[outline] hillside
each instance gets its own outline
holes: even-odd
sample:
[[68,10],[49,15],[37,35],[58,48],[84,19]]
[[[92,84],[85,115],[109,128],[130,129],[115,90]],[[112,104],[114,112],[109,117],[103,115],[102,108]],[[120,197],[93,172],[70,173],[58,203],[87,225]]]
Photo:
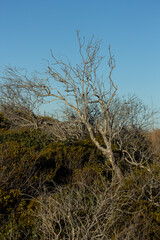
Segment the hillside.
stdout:
[[[160,139],[159,130],[150,133],[140,134],[133,137],[137,142],[141,141],[141,146],[135,153],[139,159],[144,155],[150,154],[143,168],[139,165],[129,165],[125,162],[122,152],[115,141],[112,144],[114,155],[120,167],[124,177],[122,182],[117,181],[113,176],[113,171],[108,161],[108,167],[104,164],[105,160],[103,155],[96,147],[90,139],[88,135],[84,135],[81,139],[63,140],[56,140],[43,130],[31,128],[18,128],[13,129],[10,122],[1,113],[0,122],[1,176],[0,185],[0,193],[1,211],[0,220],[1,224],[0,231],[0,239],[4,240],[9,239],[19,240],[24,239],[113,239],[137,239],[154,240],[159,239],[160,233],[159,222],[160,224],[160,177],[159,173],[160,167],[159,155]],[[102,140],[97,134],[97,138],[103,144]],[[141,158],[137,161],[141,162]]]

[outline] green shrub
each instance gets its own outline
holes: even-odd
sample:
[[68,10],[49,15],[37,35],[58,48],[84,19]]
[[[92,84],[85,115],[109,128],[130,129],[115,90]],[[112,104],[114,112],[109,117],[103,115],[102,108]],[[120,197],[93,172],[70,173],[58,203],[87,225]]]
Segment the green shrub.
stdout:
[[0,113],[0,129],[9,129],[10,125],[9,121],[4,117],[3,113]]

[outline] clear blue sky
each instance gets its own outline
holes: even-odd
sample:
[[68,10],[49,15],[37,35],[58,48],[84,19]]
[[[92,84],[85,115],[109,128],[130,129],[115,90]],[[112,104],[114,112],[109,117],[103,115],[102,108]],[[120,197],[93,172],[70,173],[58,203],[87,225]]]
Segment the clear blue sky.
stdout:
[[116,58],[116,68],[113,76],[115,81],[118,85],[120,95],[131,93],[135,94],[147,104],[151,106],[151,101],[156,109],[160,111],[160,0],[64,0],[0,0],[0,68],[8,64],[19,67],[25,67],[30,71],[34,70],[43,71],[44,65],[44,59],[51,59],[50,54],[50,49],[52,49],[56,55],[67,55],[71,60],[76,61],[78,52],[77,47],[76,30],[80,30],[82,35],[89,39],[93,33],[97,39],[103,39],[103,46],[106,54],[109,43]]

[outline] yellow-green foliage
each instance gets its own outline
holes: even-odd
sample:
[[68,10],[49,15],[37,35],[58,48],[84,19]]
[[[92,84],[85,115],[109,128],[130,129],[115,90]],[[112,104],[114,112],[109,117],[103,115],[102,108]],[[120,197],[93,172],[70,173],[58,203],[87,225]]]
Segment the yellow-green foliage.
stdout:
[[0,211],[2,214],[0,219],[3,230],[0,239],[10,239],[11,233],[12,230],[12,239],[23,239],[23,234],[30,236],[28,239],[33,239],[35,228],[33,222],[33,218],[28,209],[31,203],[31,199],[39,194],[37,190],[41,182],[47,186],[52,184],[52,182],[59,183],[65,183],[69,181],[72,173],[77,169],[81,168],[89,161],[95,161],[98,155],[99,157],[99,162],[103,160],[102,156],[98,152],[89,139],[82,141],[77,141],[74,143],[63,143],[59,142],[55,143],[51,143],[47,137],[38,130],[30,130],[24,129],[14,130],[4,129],[0,129],[0,146],[2,159],[0,172],[2,177],[0,181]]
[[134,233],[138,240],[140,238],[148,240],[152,239],[157,240],[160,233],[160,226],[159,228],[160,220],[160,206],[159,208],[160,198],[159,194],[160,190],[160,176],[159,172],[160,168],[160,163],[157,163],[156,166],[152,166],[152,172],[148,172],[144,169],[136,169],[129,175],[125,179],[121,187],[119,199],[118,204],[121,208],[121,212],[124,212],[123,217],[121,217],[122,222],[121,225],[122,226],[126,225],[125,224],[127,220],[128,224],[133,224],[135,229]]
[[[24,129],[14,130],[10,130],[8,121],[0,113],[0,150],[1,164],[0,173],[1,177],[0,182],[0,239],[4,240],[9,239],[19,240],[24,239],[31,239],[36,240],[41,239],[37,225],[34,216],[39,207],[38,201],[33,200],[39,199],[44,187],[49,189],[53,188],[56,184],[68,186],[66,192],[64,186],[64,194],[69,194],[71,183],[80,182],[87,187],[96,187],[96,194],[104,195],[106,185],[112,184],[111,182],[112,170],[104,165],[104,157],[89,138],[72,142],[60,142],[54,143],[43,133],[39,130],[30,130]],[[121,154],[116,144],[112,142],[112,146],[116,159],[125,173],[124,180],[118,187],[113,187],[109,197],[114,198],[113,210],[114,208],[115,226],[110,228],[110,239],[115,239],[112,232],[124,232],[127,228],[128,224],[134,224],[135,229],[134,235],[142,237],[136,239],[151,239],[156,240],[159,235],[159,230],[158,225],[160,221],[160,216],[159,205],[160,199],[159,195],[160,189],[159,188],[160,177],[159,173],[160,169],[160,165],[157,159],[150,162],[151,173],[143,169],[133,168],[128,170],[125,163],[120,163]],[[78,216],[83,217],[84,212],[83,209],[76,209]],[[101,137],[97,136],[98,141],[103,145],[103,141]],[[88,211],[91,211],[89,203],[87,204]],[[143,151],[144,145],[142,144],[140,150]],[[88,202],[88,192],[85,201]],[[81,196],[82,202],[85,196]],[[93,200],[93,208],[96,203]],[[53,196],[56,196],[56,191]],[[121,238],[124,239],[125,235]]]
[[85,164],[84,167],[75,170],[75,171],[73,175],[73,181],[78,182],[82,182],[90,186],[96,185],[98,190],[99,187],[99,191],[100,191],[104,190],[106,181],[108,176],[106,174],[106,170],[104,164],[100,163],[93,162],[89,162]]
[[4,240],[8,239],[12,239],[16,240],[21,239],[38,239],[35,233],[34,232],[35,227],[34,222],[34,218],[33,214],[30,214],[34,211],[35,212],[37,207],[37,203],[36,203],[31,200],[30,201],[26,200],[23,197],[21,193],[20,189],[11,189],[5,192],[2,188],[0,191],[0,209],[1,213],[0,218],[0,239]]
[[[44,146],[48,145],[48,140],[39,132],[35,130],[30,131],[25,129],[17,130],[7,130],[1,129],[0,132],[1,165],[0,174],[1,174],[0,185],[0,210],[1,214],[0,217],[1,232],[0,239],[37,239],[34,233],[35,226],[34,224],[33,217],[30,211],[34,204],[33,203],[31,208],[32,197],[36,197],[37,193],[37,188],[41,182],[39,181],[46,182],[51,176],[53,171],[55,172],[54,166],[48,166],[48,161],[51,161],[50,157],[44,156],[42,150]],[[47,164],[40,167],[42,160]],[[54,159],[51,160],[54,162]]]
[[10,127],[10,123],[9,122],[4,116],[1,112],[0,114],[0,129],[8,129]]

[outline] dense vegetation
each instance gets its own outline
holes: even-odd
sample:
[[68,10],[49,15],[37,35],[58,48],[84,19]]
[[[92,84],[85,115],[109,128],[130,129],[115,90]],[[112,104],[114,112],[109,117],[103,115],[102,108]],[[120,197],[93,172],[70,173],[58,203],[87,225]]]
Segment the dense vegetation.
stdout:
[[0,158],[1,162],[0,175],[0,239],[4,240],[37,239],[78,239],[113,239],[139,239],[154,240],[159,239],[160,233],[160,176],[159,172],[160,168],[160,140],[159,131],[153,133],[141,132],[137,135],[137,130],[135,133],[134,138],[137,143],[141,142],[141,150],[136,151],[137,157],[141,158],[143,153],[150,151],[150,157],[147,163],[146,163],[150,170],[136,166],[130,166],[122,159],[122,153],[117,147],[116,142],[112,143],[113,151],[125,178],[120,182],[113,178],[113,171],[109,163],[107,167],[104,163],[104,156],[96,147],[87,135],[80,139],[60,141],[54,141],[46,132],[39,129],[20,127],[22,128],[12,128],[10,121],[5,118],[3,114],[0,114]]
[[[156,240],[160,238],[160,130],[150,132],[153,113],[136,97],[120,98],[117,93],[118,88],[111,78],[112,73],[116,65],[109,46],[108,72],[107,76],[101,78],[98,68],[105,58],[99,54],[101,41],[96,41],[93,37],[88,41],[81,37],[77,30],[77,37],[79,48],[80,61],[73,64],[66,58],[58,58],[51,52],[53,62],[48,64],[44,79],[36,72],[29,74],[26,70],[10,66],[5,69],[0,79],[0,213],[0,239],[5,240],[122,240]],[[40,116],[40,106],[47,102],[51,103],[55,100],[62,104],[62,108],[54,116]],[[61,110],[61,118],[57,117]]]

